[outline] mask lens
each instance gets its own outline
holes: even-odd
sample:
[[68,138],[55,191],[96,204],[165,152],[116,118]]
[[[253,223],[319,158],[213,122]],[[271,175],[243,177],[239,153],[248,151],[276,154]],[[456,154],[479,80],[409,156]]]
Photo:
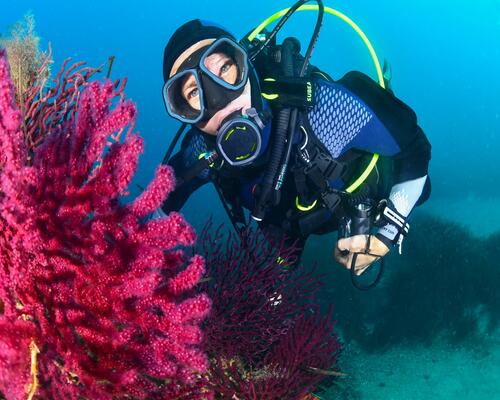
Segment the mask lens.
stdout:
[[244,50],[235,43],[228,39],[220,39],[212,45],[202,59],[202,67],[207,74],[215,81],[225,87],[232,89],[240,89],[246,82],[248,74],[248,65],[247,56]]
[[163,94],[168,113],[173,117],[188,123],[196,122],[201,117],[203,110],[202,92],[197,74],[192,70],[186,70],[169,79],[165,85]]

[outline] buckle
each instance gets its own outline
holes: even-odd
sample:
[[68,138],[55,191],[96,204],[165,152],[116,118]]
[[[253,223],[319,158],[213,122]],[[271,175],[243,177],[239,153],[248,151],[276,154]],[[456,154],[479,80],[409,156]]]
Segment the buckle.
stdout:
[[314,158],[312,162],[320,171],[326,180],[334,180],[342,176],[345,171],[346,165],[343,163],[335,160],[331,157],[327,155],[320,151],[318,151]]
[[321,197],[326,207],[333,212],[338,206],[339,205],[341,201],[341,197],[337,192],[332,190],[329,190],[322,193]]

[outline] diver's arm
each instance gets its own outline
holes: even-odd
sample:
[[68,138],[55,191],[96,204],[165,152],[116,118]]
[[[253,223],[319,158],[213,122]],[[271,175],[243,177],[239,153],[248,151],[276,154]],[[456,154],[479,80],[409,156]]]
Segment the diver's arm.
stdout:
[[[387,156],[394,160],[394,186],[389,197],[397,211],[406,218],[414,206],[425,201],[429,197],[430,185],[427,175],[431,152],[431,146],[424,133],[417,123],[417,117],[413,110],[391,93],[385,90],[367,76],[358,72],[350,72],[338,82],[317,81],[317,104],[309,116],[310,123],[317,135],[335,158],[351,149],[358,149]],[[386,225],[380,233],[388,245],[397,235],[395,226]]]
[[[187,182],[179,180],[175,188],[161,206],[162,210],[166,213],[173,211],[179,211],[184,205],[193,192],[208,182],[208,179],[204,179],[200,177],[196,177]],[[168,164],[173,167],[176,177],[179,177],[184,169],[182,163],[176,161],[182,159],[182,155],[179,153],[172,157],[172,161]]]
[[184,205],[192,193],[205,184],[210,181],[208,170],[206,169],[196,176],[184,182],[182,178],[191,167],[198,161],[199,155],[208,150],[200,132],[191,129],[186,135],[181,145],[181,149],[170,159],[168,163],[174,170],[177,181],[176,187],[169,195],[161,207],[164,212],[179,211]]
[[[328,82],[320,79],[316,83],[317,103],[308,116],[309,123],[317,136],[334,157],[338,157],[351,149],[358,149],[394,158],[394,185],[390,195],[399,208],[398,212],[407,216],[415,205],[426,200],[430,187],[427,175],[431,147],[425,135],[418,125],[415,113],[408,106],[362,73],[353,72],[348,74],[338,82]],[[384,256],[392,245],[397,233],[396,227],[388,224],[371,241],[369,252]],[[363,234],[353,237],[340,240],[335,251],[336,258],[342,264],[349,267],[350,263],[349,259],[342,256],[342,250],[348,250],[350,258],[354,252],[358,252],[368,242]],[[363,271],[376,257],[365,255],[358,258],[359,274]],[[407,201],[402,205],[397,199],[407,196]]]
[[[391,192],[391,197],[398,212],[407,216],[415,205],[423,203],[430,195],[430,183],[428,179],[428,168],[431,156],[431,146],[425,134],[417,122],[417,117],[414,111],[391,92],[388,92],[367,76],[358,72],[351,72],[339,81],[346,90],[346,94],[351,94],[353,100],[370,115],[370,120],[359,129],[351,142],[345,146],[342,152],[349,148],[356,148],[390,157],[394,160],[394,186]],[[406,197],[408,201],[402,202],[398,200],[401,196]]]
[[[392,207],[406,219],[418,201],[422,196],[428,176],[426,176],[396,184],[392,188],[388,198]],[[380,228],[376,236],[387,246],[390,247],[395,243],[399,233],[398,227],[391,223],[387,223]]]
[[[421,204],[427,200],[430,195],[430,180],[428,176],[428,168],[431,156],[431,146],[421,128],[415,124],[413,140],[398,139],[401,144],[401,151],[393,156],[394,164],[394,186],[392,187],[388,198],[392,207],[406,219],[417,204]],[[388,223],[379,229],[377,237],[385,243],[389,247],[397,241],[399,231],[394,224]]]

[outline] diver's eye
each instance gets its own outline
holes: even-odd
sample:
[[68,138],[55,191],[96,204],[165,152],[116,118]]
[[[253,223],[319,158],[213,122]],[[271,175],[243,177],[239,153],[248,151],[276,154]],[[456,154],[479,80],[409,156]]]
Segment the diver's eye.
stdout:
[[221,76],[226,74],[230,71],[231,67],[235,64],[231,61],[227,61],[220,69],[219,76]]
[[223,65],[220,70],[220,75],[221,75],[228,72],[230,68],[230,65],[231,64],[227,63]]
[[234,61],[232,60],[227,60],[222,66],[219,70],[219,72],[218,76],[226,82],[232,85],[236,84],[237,79],[238,75],[238,68]]
[[187,99],[188,101],[193,99],[199,96],[199,90],[200,89],[196,88],[192,90],[187,94]]

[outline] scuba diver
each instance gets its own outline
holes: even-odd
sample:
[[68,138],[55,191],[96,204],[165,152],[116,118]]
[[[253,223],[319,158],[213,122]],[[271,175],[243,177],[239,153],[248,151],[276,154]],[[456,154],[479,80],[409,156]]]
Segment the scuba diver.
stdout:
[[[280,44],[276,44],[276,34],[280,26],[251,40],[239,42],[227,30],[216,24],[195,18],[178,28],[165,46],[163,65],[163,96],[168,114],[183,123],[163,160],[175,170],[178,184],[161,208],[166,212],[179,210],[193,192],[208,182],[212,181],[236,229],[249,224],[244,208],[270,237],[285,238],[302,249],[309,235],[339,231],[339,238],[333,249],[335,259],[351,271],[352,279],[387,254],[392,247],[401,245],[409,230],[408,217],[413,208],[427,199],[430,193],[428,169],[432,147],[418,124],[413,110],[370,78],[359,72],[350,72],[336,82],[324,72],[308,63],[319,29],[318,24],[304,57],[300,53],[300,44],[296,38],[287,38]],[[178,152],[171,157],[175,144],[187,125],[191,125]],[[298,7],[292,7],[284,19]]]

